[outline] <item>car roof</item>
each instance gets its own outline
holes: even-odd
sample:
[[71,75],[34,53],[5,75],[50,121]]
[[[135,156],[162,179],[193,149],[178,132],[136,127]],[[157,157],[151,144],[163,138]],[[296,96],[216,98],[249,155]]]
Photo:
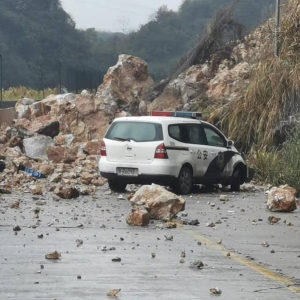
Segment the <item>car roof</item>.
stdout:
[[153,122],[162,124],[177,123],[201,123],[201,121],[197,119],[188,118],[174,117],[168,117],[162,116],[164,117],[152,116],[136,116],[134,117],[121,117],[114,120],[113,122],[122,122],[126,121],[137,122]]

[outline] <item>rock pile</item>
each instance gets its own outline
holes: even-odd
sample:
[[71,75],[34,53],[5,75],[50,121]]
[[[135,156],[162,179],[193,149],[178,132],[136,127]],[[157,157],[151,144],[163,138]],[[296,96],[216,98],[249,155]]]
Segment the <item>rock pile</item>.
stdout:
[[97,92],[96,96],[84,91],[79,95],[72,94],[56,95],[51,95],[39,102],[23,98],[15,105],[16,118],[13,122],[13,126],[0,125],[0,153],[1,167],[0,179],[1,185],[7,188],[27,189],[29,185],[34,183],[37,179],[23,172],[18,172],[20,164],[21,165],[41,173],[47,177],[45,181],[56,194],[63,198],[77,197],[78,193],[73,190],[76,185],[90,186],[88,190],[79,188],[79,193],[89,193],[105,182],[98,174],[98,163],[101,141],[108,127],[111,120],[117,117],[134,114],[145,113],[146,107],[140,101],[153,83],[152,78],[148,75],[146,63],[139,58],[127,55],[120,55],[117,65],[110,68]]

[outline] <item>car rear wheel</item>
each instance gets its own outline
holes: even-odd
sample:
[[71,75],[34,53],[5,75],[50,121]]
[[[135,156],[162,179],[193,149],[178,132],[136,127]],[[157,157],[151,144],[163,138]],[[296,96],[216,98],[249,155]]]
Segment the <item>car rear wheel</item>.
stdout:
[[124,192],[127,185],[126,183],[118,181],[118,180],[113,179],[109,179],[108,181],[109,187],[112,191],[119,192]]
[[236,168],[233,173],[233,174],[231,178],[231,191],[240,191],[241,179],[241,173],[239,168]]
[[183,166],[179,174],[176,184],[176,186],[174,186],[176,192],[177,192],[180,194],[189,194],[191,191],[193,184],[193,178],[191,169],[187,166]]

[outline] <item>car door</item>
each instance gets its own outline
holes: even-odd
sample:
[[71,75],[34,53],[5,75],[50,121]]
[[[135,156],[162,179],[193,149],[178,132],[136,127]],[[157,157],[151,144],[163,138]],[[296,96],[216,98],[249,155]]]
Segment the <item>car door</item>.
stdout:
[[207,146],[207,141],[205,133],[203,128],[201,124],[194,123],[192,124],[186,124],[186,135],[188,139],[189,150],[192,155],[192,164],[194,172],[194,177],[199,178],[204,176],[208,167],[210,164],[213,158]]
[[236,153],[236,152],[227,147],[227,141],[225,137],[215,128],[207,124],[203,124],[203,126],[207,141],[207,148],[212,159],[206,171],[205,176],[207,178],[214,178],[212,179],[219,178],[228,177],[231,175],[233,166],[232,165],[232,158]]

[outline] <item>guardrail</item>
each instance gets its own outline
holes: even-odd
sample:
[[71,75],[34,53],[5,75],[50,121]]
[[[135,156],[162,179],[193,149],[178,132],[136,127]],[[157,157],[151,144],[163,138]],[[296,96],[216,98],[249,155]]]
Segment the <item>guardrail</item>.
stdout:
[[1,102],[0,100],[0,109],[14,108],[17,101],[17,100],[15,101],[3,101]]

